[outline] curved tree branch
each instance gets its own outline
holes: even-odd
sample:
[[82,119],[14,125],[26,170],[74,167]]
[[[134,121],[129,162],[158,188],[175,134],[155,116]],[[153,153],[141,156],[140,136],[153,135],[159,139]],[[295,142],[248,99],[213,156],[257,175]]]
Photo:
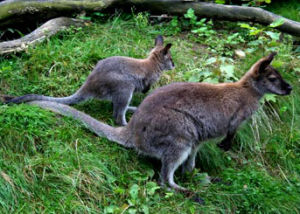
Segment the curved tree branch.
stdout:
[[14,52],[19,52],[25,50],[29,45],[33,45],[42,41],[48,37],[55,34],[59,31],[67,28],[68,27],[73,26],[80,27],[78,26],[83,26],[88,23],[87,22],[83,20],[69,18],[63,17],[58,18],[52,19],[47,22],[29,34],[19,39],[14,40],[0,43],[0,54],[6,54]]
[[79,12],[84,10],[89,11],[99,11],[105,9],[117,0],[7,0],[0,3],[0,26],[3,27],[16,23],[24,23],[24,17],[26,23],[26,18],[31,18],[35,16],[35,18],[43,18],[43,16],[47,16],[49,18],[47,19],[62,16],[62,14],[69,13]]

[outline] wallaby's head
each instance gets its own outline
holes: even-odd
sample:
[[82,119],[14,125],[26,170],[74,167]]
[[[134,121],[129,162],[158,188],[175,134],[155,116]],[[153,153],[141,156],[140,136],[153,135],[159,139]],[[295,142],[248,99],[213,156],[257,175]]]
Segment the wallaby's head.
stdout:
[[250,71],[250,75],[251,77],[254,81],[256,89],[262,94],[266,93],[270,93],[280,95],[287,95],[291,93],[292,89],[291,85],[286,82],[282,77],[278,71],[270,65],[273,59],[276,54],[276,52],[272,52],[269,56],[264,57],[258,61],[251,67]]
[[161,63],[159,64],[161,65],[163,70],[171,70],[175,68],[174,62],[173,62],[171,54],[170,49],[172,45],[173,44],[169,43],[165,46],[164,45],[163,37],[160,35],[156,37],[155,42],[155,46],[153,50],[151,51],[150,56],[151,57],[156,60],[157,63]]

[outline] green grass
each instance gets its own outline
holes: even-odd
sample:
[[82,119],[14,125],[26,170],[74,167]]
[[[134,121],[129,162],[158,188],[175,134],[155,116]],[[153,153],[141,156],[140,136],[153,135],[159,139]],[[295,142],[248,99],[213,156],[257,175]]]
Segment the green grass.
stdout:
[[[31,213],[35,212],[54,213],[123,213],[193,213],[300,213],[300,97],[299,75],[300,59],[292,50],[291,40],[287,38],[278,48],[279,52],[274,64],[295,89],[290,97],[276,97],[276,102],[266,103],[253,118],[241,127],[235,140],[234,150],[226,153],[219,150],[213,142],[207,144],[200,150],[196,169],[193,173],[186,175],[175,174],[178,183],[195,191],[205,200],[206,205],[200,205],[182,195],[166,189],[159,189],[156,183],[160,167],[160,162],[142,156],[95,135],[73,120],[26,104],[9,106],[0,104],[0,213]],[[155,36],[159,34],[169,35],[173,32],[163,24],[149,25],[145,16],[139,15],[125,21],[120,18],[115,18],[105,23],[97,23],[79,30],[73,29],[59,34],[20,55],[7,58],[0,58],[0,94],[20,95],[34,93],[57,96],[65,96],[75,92],[84,81],[98,60],[115,55],[121,55],[141,58],[146,56],[153,45]],[[158,84],[153,88],[175,81],[185,81],[206,70],[218,72],[219,63],[207,64],[207,59],[217,57],[219,53],[213,53],[187,33],[178,33],[173,36],[166,36],[165,41],[173,43],[172,52],[176,66],[175,70],[164,73]],[[113,126],[111,103],[108,102],[90,101],[75,107]],[[234,58],[235,75],[239,77],[263,54],[260,50],[242,59]],[[206,173],[223,179],[225,183],[207,184]],[[221,40],[230,30],[224,30],[212,38]],[[133,103],[138,106],[144,95],[135,95]],[[241,44],[242,49],[247,49],[247,42]]]
[[299,22],[300,20],[300,4],[298,0],[288,0],[284,1],[280,0],[272,0],[272,4],[270,4],[267,8],[267,10],[269,10],[277,14],[280,14],[285,17]]

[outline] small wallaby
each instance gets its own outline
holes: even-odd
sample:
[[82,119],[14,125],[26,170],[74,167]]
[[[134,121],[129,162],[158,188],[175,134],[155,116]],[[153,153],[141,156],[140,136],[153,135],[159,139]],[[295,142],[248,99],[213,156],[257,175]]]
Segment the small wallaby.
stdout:
[[170,51],[171,45],[170,43],[163,47],[163,37],[159,35],[155,40],[155,46],[146,59],[139,59],[117,56],[107,58],[99,61],[85,82],[76,93],[70,96],[58,98],[40,95],[31,94],[8,100],[6,103],[19,103],[37,100],[51,101],[66,104],[75,104],[86,100],[92,98],[111,100],[113,104],[113,115],[118,125],[125,125],[127,124],[125,116],[127,110],[135,111],[137,107],[129,107],[133,92],[141,92],[145,93],[150,89],[151,85],[157,81],[164,70],[174,69],[174,65]]
[[231,141],[239,125],[253,113],[257,110],[260,98],[266,93],[271,93],[279,95],[287,95],[291,93],[292,88],[282,77],[279,72],[270,65],[276,53],[272,53],[256,62],[251,68],[239,81],[232,83],[208,84],[210,83],[174,83],[157,89],[145,98],[133,115],[127,126],[115,128],[98,121],[87,115],[68,106],[53,102],[35,101],[31,103],[64,115],[72,117],[82,122],[91,130],[98,135],[105,137],[126,147],[133,148],[143,154],[160,159],[162,163],[161,174],[161,180],[162,184],[168,183],[171,188],[188,193],[190,192],[174,182],[174,172],[181,164],[183,167],[183,171],[192,171],[195,166],[195,158],[200,144],[206,140],[217,137],[226,136],[218,146],[227,151],[231,146]]

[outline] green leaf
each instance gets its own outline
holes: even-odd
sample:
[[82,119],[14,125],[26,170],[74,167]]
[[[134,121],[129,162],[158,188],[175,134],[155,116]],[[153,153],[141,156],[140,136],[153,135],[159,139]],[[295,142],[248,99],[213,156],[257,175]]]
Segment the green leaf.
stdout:
[[273,32],[271,31],[267,31],[266,34],[271,37],[272,40],[279,40],[280,34],[280,33]]
[[148,176],[147,174],[143,174],[138,171],[131,171],[130,174],[132,177],[133,178],[137,181],[144,181],[148,180]]
[[202,81],[204,82],[213,83],[214,84],[219,83],[219,80],[216,78],[207,78]]
[[207,31],[209,29],[205,26],[198,28],[191,31],[193,33],[202,33]]
[[144,213],[145,214],[149,214],[149,207],[147,205],[143,204],[141,207],[141,208]]
[[287,106],[283,106],[280,108],[280,112],[281,114],[287,111],[288,109],[288,107]]
[[284,22],[284,18],[280,18],[276,20],[269,25],[270,27],[275,28],[282,25],[283,23],[284,25],[285,20]]
[[147,168],[146,173],[149,178],[152,178],[153,177],[155,173],[153,169],[148,169]]
[[91,19],[91,17],[82,16],[78,17],[81,19],[90,21]]
[[206,65],[208,65],[216,62],[218,60],[214,57],[212,57],[206,60]]
[[200,76],[204,78],[207,78],[213,74],[211,71],[204,71],[200,73]]
[[225,4],[225,0],[215,0],[215,3],[220,4]]
[[139,197],[138,196],[139,186],[137,184],[133,184],[130,188],[129,193],[132,199],[135,200]]
[[93,15],[101,17],[105,16],[105,14],[98,12],[94,12]]
[[110,205],[110,206],[104,208],[104,213],[110,214],[111,213],[115,213],[115,211],[117,208],[118,207],[114,205]]
[[175,194],[172,192],[168,192],[165,194],[165,198],[169,198],[173,196]]
[[253,30],[257,28],[253,27],[248,24],[244,23],[240,23],[239,25],[240,27]]
[[248,35],[256,35],[263,31],[263,29],[254,29],[256,30],[251,30],[250,34]]
[[186,18],[190,18],[191,19],[195,17],[194,10],[191,8],[190,7],[185,15],[184,13],[184,17]]
[[147,182],[146,186],[147,192],[149,195],[154,195],[156,190],[161,188],[154,182]]
[[220,68],[221,72],[225,74],[225,76],[227,79],[231,78],[236,79],[236,77],[234,75],[234,68],[236,68],[232,65],[226,64],[224,64],[220,66]]
[[15,31],[15,30],[11,28],[7,28],[7,31],[11,32],[9,33],[14,33]]
[[199,26],[204,24],[206,20],[206,18],[202,18],[200,21],[196,22],[196,26],[197,24]]
[[200,183],[200,184],[204,186],[210,184],[211,182],[210,183],[210,178],[207,173],[198,173],[196,174],[196,178]]
[[194,75],[188,78],[188,82],[199,82],[199,77]]
[[133,208],[129,208],[131,209],[128,209],[128,213],[131,214],[136,214],[137,212],[137,210]]
[[274,102],[275,104],[276,100],[276,95],[274,94],[266,94],[264,97],[265,100],[269,102]]

